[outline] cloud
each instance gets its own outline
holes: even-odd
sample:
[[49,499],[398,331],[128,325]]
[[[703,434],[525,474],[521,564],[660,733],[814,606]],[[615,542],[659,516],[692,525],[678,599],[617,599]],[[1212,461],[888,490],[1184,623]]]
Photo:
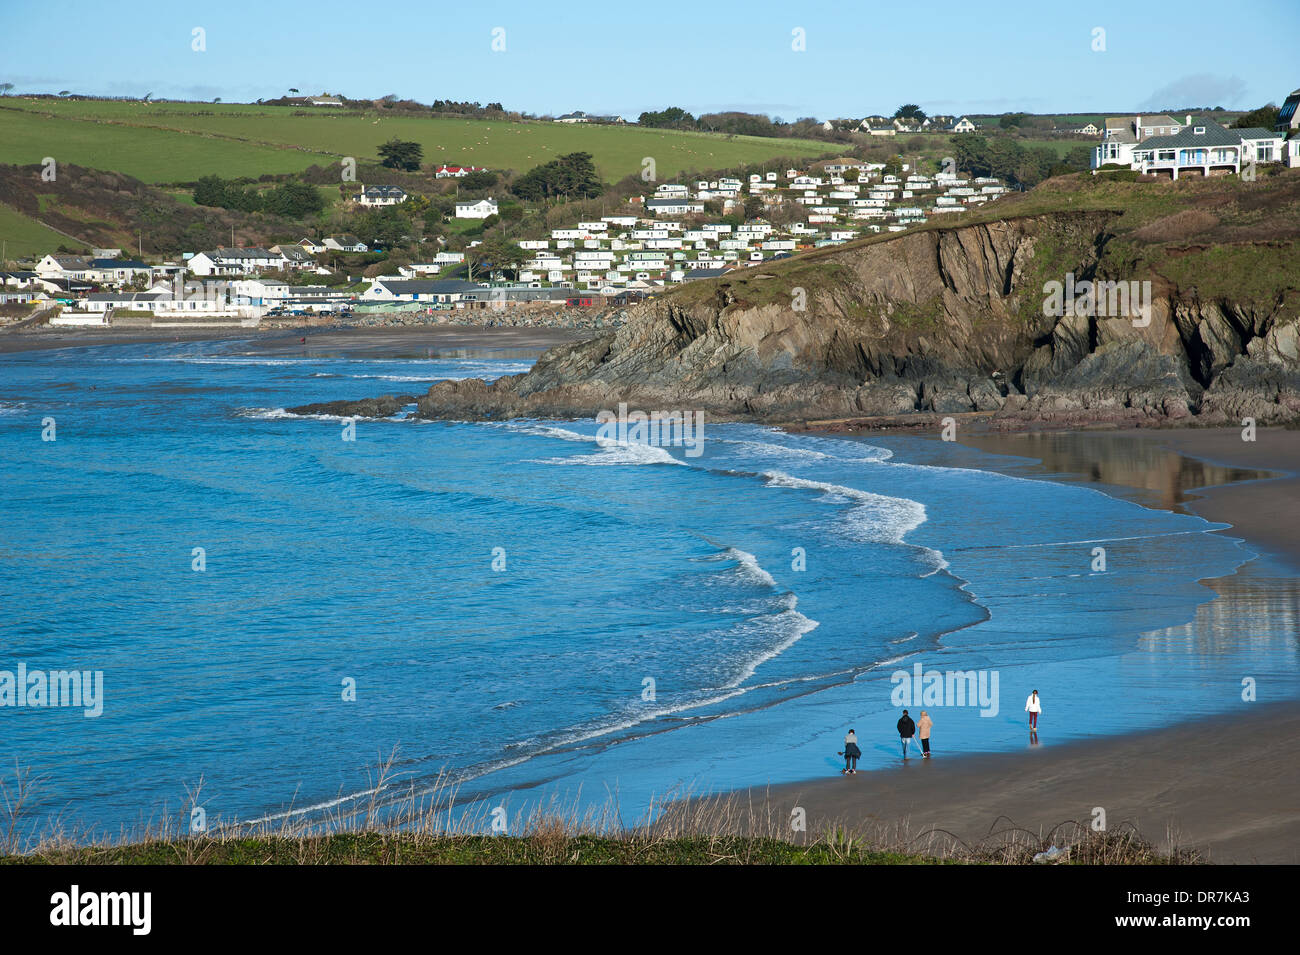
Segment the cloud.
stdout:
[[1173,108],[1222,105],[1226,108],[1231,108],[1241,103],[1247,91],[1247,84],[1237,76],[1225,76],[1208,73],[1199,73],[1182,77],[1157,90],[1136,107],[1141,110],[1160,110]]

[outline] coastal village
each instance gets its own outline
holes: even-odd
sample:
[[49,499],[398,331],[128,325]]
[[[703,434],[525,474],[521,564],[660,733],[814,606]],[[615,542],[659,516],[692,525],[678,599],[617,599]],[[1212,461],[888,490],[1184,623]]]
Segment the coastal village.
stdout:
[[[674,285],[883,232],[893,232],[994,201],[1008,191],[1007,184],[992,178],[963,178],[951,170],[922,175],[903,162],[897,175],[887,172],[885,164],[846,160],[734,178],[654,184],[629,203],[635,213],[606,216],[551,230],[550,238],[518,241],[524,260],[489,269],[488,281],[468,280],[465,252],[441,251],[397,271],[343,288],[312,284],[311,277],[330,273],[321,260],[332,252],[365,253],[369,247],[352,235],[336,235],[262,248],[216,248],[156,265],[122,256],[119,249],[97,249],[91,257],[47,254],[29,270],[3,274],[10,301],[57,301],[65,307],[51,324],[102,325],[143,318],[158,326],[168,319],[190,326],[200,322],[255,324],[264,317],[367,311],[438,311],[530,305],[585,308],[626,304]],[[760,196],[766,208],[785,210],[782,226],[761,215],[736,224],[710,221],[705,203],[717,199],[725,217],[743,209],[745,196]],[[355,201],[368,205],[400,204],[409,198],[400,187],[362,185]],[[484,218],[498,211],[493,199],[456,203],[456,218]],[[460,176],[475,170],[468,167],[438,167],[438,176]],[[268,277],[286,274],[300,281]]]
[[[520,261],[476,264],[465,252],[439,249],[390,273],[328,285],[312,279],[332,274],[326,263],[333,253],[368,253],[368,245],[350,234],[310,237],[265,248],[223,247],[199,251],[173,261],[146,262],[115,249],[96,249],[91,256],[48,254],[25,269],[0,273],[0,302],[59,305],[50,325],[257,325],[263,320],[318,315],[452,321],[442,313],[478,309],[513,309],[524,324],[555,310],[627,305],[678,284],[749,268],[802,251],[903,230],[998,201],[1011,187],[998,178],[961,176],[947,161],[938,171],[925,172],[901,159],[893,164],[844,159],[732,178],[646,184],[646,191],[627,200],[625,214],[605,215],[551,230],[548,238],[519,239]],[[1259,164],[1300,165],[1298,89],[1286,101],[1273,128],[1229,129],[1206,117],[1155,115],[1113,117],[1072,132],[1101,137],[1090,158],[1093,172],[1125,169],[1155,178],[1232,175],[1251,177]],[[350,201],[362,207],[398,206],[412,198],[400,186],[360,183]],[[487,219],[500,211],[491,197],[455,202],[455,219]],[[461,179],[487,169],[442,164],[434,171],[438,179]],[[945,131],[971,132],[978,127],[962,116],[944,124]],[[756,197],[764,214],[744,217]],[[878,127],[898,133],[898,121]]]

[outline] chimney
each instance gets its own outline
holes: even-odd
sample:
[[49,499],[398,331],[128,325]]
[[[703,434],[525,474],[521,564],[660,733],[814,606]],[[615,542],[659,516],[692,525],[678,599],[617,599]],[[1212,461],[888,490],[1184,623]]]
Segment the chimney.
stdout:
[[1190,126],[1192,122],[1191,114],[1187,114],[1186,117],[1185,125]]
[[1136,139],[1140,141],[1142,138],[1142,116],[1136,115],[1134,121],[1134,134]]

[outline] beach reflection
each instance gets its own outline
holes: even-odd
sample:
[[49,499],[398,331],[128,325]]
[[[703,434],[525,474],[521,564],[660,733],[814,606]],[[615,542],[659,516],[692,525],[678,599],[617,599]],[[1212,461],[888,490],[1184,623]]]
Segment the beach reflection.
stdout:
[[1280,476],[1275,472],[1215,464],[1185,456],[1150,439],[1149,435],[1119,432],[1091,433],[1036,433],[966,435],[962,442],[989,453],[1037,458],[1042,462],[1034,468],[1052,472],[1060,479],[1097,483],[1129,489],[1131,498],[1145,506],[1186,513],[1181,504],[1197,497],[1195,489]]
[[1300,643],[1300,579],[1268,575],[1258,561],[1252,561],[1241,568],[1235,575],[1201,581],[1219,596],[1199,606],[1194,620],[1183,625],[1151,631],[1140,636],[1138,643],[1140,649],[1157,652],[1186,652],[1212,654],[1235,652],[1245,649],[1298,651]]

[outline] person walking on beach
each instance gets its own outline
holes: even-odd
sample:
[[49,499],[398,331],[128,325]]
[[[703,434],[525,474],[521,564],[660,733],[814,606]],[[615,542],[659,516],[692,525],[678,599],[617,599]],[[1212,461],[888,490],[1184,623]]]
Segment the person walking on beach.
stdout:
[[927,711],[921,711],[920,719],[917,724],[918,735],[923,751],[923,758],[930,759],[930,735],[933,722],[929,716]]
[[1037,691],[1035,688],[1027,699],[1025,709],[1029,714],[1031,732],[1037,729],[1037,722],[1038,716],[1042,709],[1040,699]]
[[905,708],[902,716],[896,725],[901,739],[903,759],[908,759],[908,750],[909,744],[913,737],[915,732],[915,725]]
[[856,764],[861,752],[854,729],[850,728],[844,740],[844,749],[842,754],[845,759],[845,767],[842,774],[856,774]]

